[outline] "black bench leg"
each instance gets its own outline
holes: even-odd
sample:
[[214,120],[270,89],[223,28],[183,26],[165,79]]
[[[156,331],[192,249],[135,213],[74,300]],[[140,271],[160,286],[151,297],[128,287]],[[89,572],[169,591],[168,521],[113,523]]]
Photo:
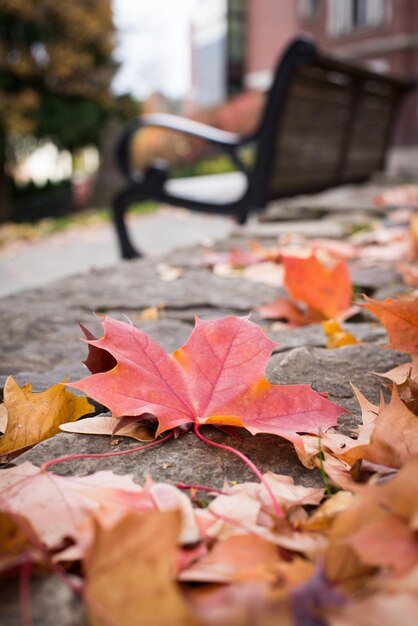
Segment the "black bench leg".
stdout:
[[144,256],[134,246],[132,243],[128,233],[125,221],[125,211],[132,203],[132,194],[130,189],[122,192],[116,195],[113,201],[113,220],[117,233],[121,255],[123,259],[132,259]]

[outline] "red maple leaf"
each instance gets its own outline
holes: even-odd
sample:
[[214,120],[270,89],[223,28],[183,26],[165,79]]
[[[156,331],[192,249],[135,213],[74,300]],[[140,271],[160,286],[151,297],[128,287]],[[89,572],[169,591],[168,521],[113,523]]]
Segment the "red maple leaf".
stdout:
[[196,320],[196,325],[185,345],[170,356],[143,331],[131,325],[106,317],[103,323],[104,335],[100,340],[88,340],[89,345],[111,354],[117,364],[110,370],[99,372],[71,384],[110,409],[115,417],[140,416],[146,413],[155,415],[159,423],[157,434],[188,423],[228,425],[243,427],[252,433],[272,433],[298,443],[298,433],[317,433],[335,425],[337,417],[345,410],[328,400],[324,395],[313,391],[309,385],[271,385],[263,373],[275,344],[269,340],[259,326],[244,318],[229,316],[219,320],[211,321]]

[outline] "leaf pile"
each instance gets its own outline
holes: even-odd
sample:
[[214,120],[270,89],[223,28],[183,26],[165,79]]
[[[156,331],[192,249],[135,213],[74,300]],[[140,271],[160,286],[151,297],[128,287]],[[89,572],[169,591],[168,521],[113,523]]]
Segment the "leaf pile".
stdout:
[[[229,317],[209,322],[199,320],[186,345],[170,356],[143,332],[127,324],[104,318],[104,337],[96,339],[86,331],[89,350],[87,364],[93,375],[72,384],[108,406],[114,414],[65,424],[65,430],[124,434],[146,442],[166,431],[176,434],[193,427],[197,435],[206,423],[271,433],[290,439],[305,466],[321,468],[325,481],[324,490],[297,485],[290,477],[266,472],[260,482],[248,482],[211,490],[211,485],[171,485],[150,480],[140,487],[130,477],[101,472],[81,477],[60,476],[49,470],[60,458],[40,468],[26,463],[0,471],[0,573],[9,576],[19,572],[24,582],[26,574],[60,576],[84,601],[90,623],[96,626],[167,626],[279,626],[315,624],[321,626],[415,625],[418,618],[418,499],[416,483],[418,468],[418,374],[416,358],[417,299],[366,302],[366,306],[384,320],[393,347],[411,353],[412,361],[385,374],[391,397],[373,405],[356,390],[363,421],[354,437],[330,431],[342,409],[305,385],[270,385],[263,372],[274,346],[256,325],[244,318]],[[9,387],[20,396],[27,388],[17,391],[13,381]]]

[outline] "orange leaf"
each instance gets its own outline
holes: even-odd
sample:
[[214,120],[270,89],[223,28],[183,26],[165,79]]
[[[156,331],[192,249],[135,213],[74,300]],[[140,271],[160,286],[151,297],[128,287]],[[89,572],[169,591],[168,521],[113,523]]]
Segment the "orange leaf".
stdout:
[[411,300],[397,300],[390,298],[380,301],[373,300],[364,295],[367,302],[363,306],[372,312],[381,322],[385,327],[390,337],[390,342],[387,347],[388,347],[412,354],[418,354],[418,298]]
[[177,511],[167,513],[151,512],[140,516],[130,513],[111,529],[104,529],[97,523],[94,542],[88,552],[84,562],[86,577],[85,596],[92,625],[97,626],[121,625],[126,626],[148,626],[152,624],[160,626],[197,626],[197,622],[191,614],[174,580],[174,564],[177,542],[180,526],[180,516]]
[[283,262],[285,270],[285,286],[292,298],[306,304],[309,308],[321,313],[327,318],[333,318],[349,307],[352,296],[352,284],[346,261],[340,261],[330,268],[322,264],[314,254],[308,258],[284,257]]

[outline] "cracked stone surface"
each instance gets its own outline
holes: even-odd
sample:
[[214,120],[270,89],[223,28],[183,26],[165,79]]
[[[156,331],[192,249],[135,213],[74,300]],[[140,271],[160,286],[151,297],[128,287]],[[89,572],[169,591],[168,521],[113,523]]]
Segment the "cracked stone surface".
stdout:
[[[132,474],[139,485],[143,483],[148,474],[155,480],[175,483],[180,482],[205,485],[220,488],[225,481],[254,481],[254,475],[245,464],[232,453],[214,448],[200,441],[193,432],[183,434],[178,439],[169,441],[140,453],[133,453],[114,458],[90,459],[67,462],[54,466],[54,472],[64,475],[85,475],[101,470],[111,470],[119,474]],[[292,475],[296,481],[308,486],[322,486],[320,474],[315,470],[308,470],[301,465],[291,445],[281,438],[271,435],[260,435],[252,436],[244,431],[240,442],[210,427],[206,427],[203,432],[211,440],[232,446],[245,454],[264,472],[270,470],[277,473]],[[70,433],[62,433],[39,444],[16,459],[15,463],[20,464],[27,460],[38,466],[48,460],[73,453],[99,453],[122,450],[136,447],[138,443],[123,437],[115,437],[119,444],[110,446],[110,438],[106,436],[78,435]]]

